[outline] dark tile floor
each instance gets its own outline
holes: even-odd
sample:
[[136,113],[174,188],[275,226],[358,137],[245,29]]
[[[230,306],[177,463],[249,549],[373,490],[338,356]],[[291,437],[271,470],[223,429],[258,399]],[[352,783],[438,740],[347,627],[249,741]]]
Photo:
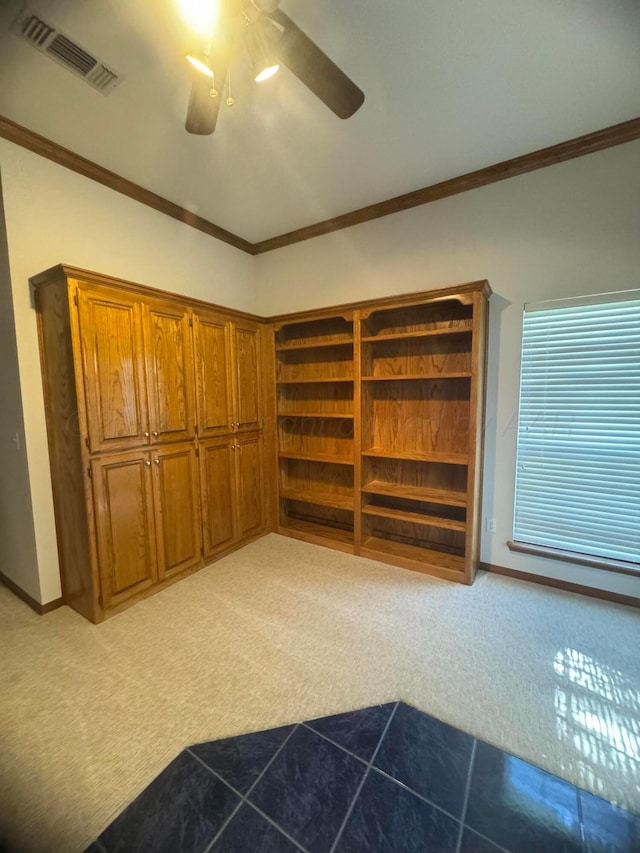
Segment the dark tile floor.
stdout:
[[192,746],[181,753],[97,839],[87,853],[196,853],[296,853],[416,852],[461,853],[640,853],[640,819],[530,764],[402,703],[392,703],[289,726]]

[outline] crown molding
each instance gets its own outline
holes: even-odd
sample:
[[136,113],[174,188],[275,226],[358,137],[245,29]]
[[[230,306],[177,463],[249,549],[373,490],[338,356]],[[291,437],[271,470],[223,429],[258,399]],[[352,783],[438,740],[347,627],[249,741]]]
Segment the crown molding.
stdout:
[[604,129],[469,173],[364,207],[254,244],[253,248],[254,254],[260,254],[419,206],[497,182],[615,146],[640,138],[640,117]]
[[247,253],[253,254],[253,244],[188,210],[137,184],[12,121],[4,116],[0,116],[0,136],[22,147],[162,213]]
[[14,143],[103,185],[251,255],[257,255],[380,218],[530,172],[636,140],[640,138],[640,117],[454,178],[401,195],[289,232],[256,243],[252,243],[218,226],[206,219],[8,119],[0,115],[0,136]]

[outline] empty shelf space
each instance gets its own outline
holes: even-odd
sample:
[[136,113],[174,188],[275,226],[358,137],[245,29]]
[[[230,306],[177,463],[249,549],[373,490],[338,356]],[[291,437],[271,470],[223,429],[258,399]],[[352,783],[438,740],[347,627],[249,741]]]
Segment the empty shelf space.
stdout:
[[361,337],[362,343],[373,343],[383,341],[412,339],[413,338],[421,338],[446,335],[467,335],[471,333],[472,329],[472,322],[468,321],[464,326],[416,331],[402,333],[384,334]]
[[289,530],[295,532],[329,539],[349,545],[353,543],[353,531],[314,521],[305,521],[288,517],[280,520],[280,528],[285,531]]
[[369,536],[363,542],[362,547],[369,550],[422,563],[429,564],[452,571],[458,572],[462,575],[464,571],[464,557],[454,554],[425,547],[390,540],[377,536]]
[[464,465],[468,463],[468,453],[440,451],[416,451],[388,450],[380,448],[370,448],[362,451],[362,455],[366,457],[373,457],[405,460],[446,463],[457,465]]
[[378,376],[362,376],[362,382],[371,382],[409,380],[431,380],[470,378],[472,372],[464,371],[462,372],[403,374]]
[[275,346],[277,352],[310,349],[353,344],[353,321],[351,316],[334,316],[309,319],[285,324],[275,332]]
[[283,459],[290,459],[311,461],[352,466],[354,465],[354,460],[329,454],[317,453],[300,453],[284,451],[279,451],[279,457]]
[[329,413],[317,412],[284,412],[282,411],[278,413],[278,418],[290,418],[313,419],[333,419],[354,420],[354,414],[330,412]]
[[280,497],[285,499],[292,500],[303,503],[308,503],[348,510],[353,510],[354,506],[354,500],[352,495],[346,495],[327,492],[320,492],[289,488],[281,488],[280,493]]
[[442,334],[450,334],[452,330],[459,332],[463,330],[471,331],[473,323],[473,305],[463,297],[450,297],[421,303],[411,304],[374,310],[362,320],[361,332],[363,340],[410,336],[429,336],[424,333]]
[[278,379],[276,384],[279,385],[315,384],[324,383],[353,383],[353,377],[324,377],[320,378],[309,378],[287,379]]
[[276,352],[284,352],[302,350],[309,350],[332,347],[334,348],[341,347],[353,347],[353,338],[341,340],[330,340],[285,344],[275,346]]
[[422,487],[374,480],[364,485],[361,490],[367,494],[386,496],[461,507],[466,507],[467,501],[466,493],[452,490]]
[[368,505],[361,508],[364,514],[414,523],[427,526],[437,527],[464,532],[466,529],[466,523],[462,521],[414,512],[379,506]]

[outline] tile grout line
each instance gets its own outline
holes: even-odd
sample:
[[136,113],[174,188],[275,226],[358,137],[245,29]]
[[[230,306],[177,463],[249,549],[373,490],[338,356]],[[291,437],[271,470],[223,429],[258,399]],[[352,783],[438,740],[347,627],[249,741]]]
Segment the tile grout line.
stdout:
[[457,822],[460,822],[460,819],[423,795],[414,790],[404,783],[377,767],[370,767],[373,771],[391,781],[404,790],[431,807]]
[[382,743],[386,735],[399,705],[397,701],[393,708],[372,756],[366,767],[365,772],[342,822],[332,845],[328,853],[334,853],[353,810],[370,772],[379,751]]
[[330,738],[326,735],[314,729],[305,722],[300,724],[309,731],[325,740],[334,746],[337,747],[366,766],[367,766],[367,761],[353,752]]
[[[306,721],[300,724],[310,731],[343,751],[363,764],[369,769],[373,769],[377,773],[383,776],[410,793],[419,799],[457,822],[461,822],[459,818],[409,786],[405,783],[386,772],[380,768],[372,766],[372,763],[377,754],[377,750],[369,763],[359,756],[345,747],[330,738],[326,735],[317,731],[310,726]],[[469,734],[475,742],[477,739]],[[402,700],[398,700],[399,705]]]
[[298,841],[285,830],[275,821],[257,806],[249,800],[245,800],[245,804],[256,812],[271,825],[281,834],[294,844],[303,853],[309,853],[309,851]]
[[480,832],[465,824],[465,828],[483,840],[487,842],[494,847],[495,847],[498,853],[513,853],[492,839]]
[[[202,853],[209,853],[222,834],[240,809],[245,803],[255,808],[247,799],[250,794],[279,754],[283,749],[299,726],[299,724],[295,724],[290,732],[279,747],[250,787],[245,795],[244,795],[228,782],[188,748],[187,749],[190,755],[206,768],[209,772],[222,782],[235,794],[240,798],[240,801],[223,823],[218,831]],[[273,821],[269,821],[280,831],[283,831]]]
[[466,815],[469,797],[477,747],[478,740],[474,737],[470,758],[470,760],[465,789],[461,814],[459,819],[460,823],[457,843],[455,853],[460,853],[465,824]]

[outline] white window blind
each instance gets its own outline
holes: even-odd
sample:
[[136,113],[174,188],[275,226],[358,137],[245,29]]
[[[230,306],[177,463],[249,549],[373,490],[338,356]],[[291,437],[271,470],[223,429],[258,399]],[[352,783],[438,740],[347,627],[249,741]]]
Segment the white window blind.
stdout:
[[616,560],[640,563],[640,290],[593,297],[525,305],[524,315],[514,523],[514,540]]

